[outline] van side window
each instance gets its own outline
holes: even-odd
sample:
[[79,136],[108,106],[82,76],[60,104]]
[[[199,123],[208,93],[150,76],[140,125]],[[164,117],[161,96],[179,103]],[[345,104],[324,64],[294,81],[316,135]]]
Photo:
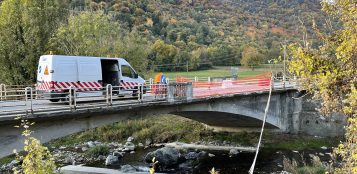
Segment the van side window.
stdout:
[[131,78],[135,78],[135,74],[131,67],[126,65],[122,65],[121,67],[122,75],[123,76]]

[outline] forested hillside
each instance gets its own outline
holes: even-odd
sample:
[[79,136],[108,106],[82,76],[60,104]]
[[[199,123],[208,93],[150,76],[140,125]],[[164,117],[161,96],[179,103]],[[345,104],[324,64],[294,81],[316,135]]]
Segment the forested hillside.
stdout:
[[[252,47],[260,53],[263,61],[278,57],[280,53],[280,43],[285,39],[289,41],[296,41],[303,38],[304,26],[308,28],[310,34],[310,27],[313,19],[319,22],[323,22],[319,1],[315,0],[306,1],[302,0],[295,0],[291,1],[283,0],[154,0],[129,0],[83,1],[77,0],[71,2],[71,9],[78,10],[104,10],[107,14],[112,14],[114,19],[120,21],[126,28],[143,33],[153,42],[158,39],[163,40],[165,44],[172,45],[177,51],[176,55],[168,56],[165,60],[157,59],[158,55],[153,55],[152,59],[156,64],[165,63],[184,63],[190,59],[189,56],[199,57],[201,63],[206,62],[211,62],[216,65],[227,65],[238,64],[244,49],[251,50],[246,47]],[[162,42],[157,42],[155,45],[161,46]],[[196,69],[198,65],[192,64]]]
[[[65,1],[49,0],[46,5],[40,0],[25,1],[33,3],[34,8],[23,0],[3,0],[0,10],[0,26],[15,25],[12,20],[17,21],[13,18],[24,18],[25,15],[6,18],[10,14],[16,12],[7,10],[9,8],[27,9],[18,13],[27,13],[32,17],[25,20],[31,20],[37,16],[49,15],[44,9],[58,9],[53,16],[59,23],[53,24],[48,18],[48,22],[42,21],[46,28],[50,27],[48,36],[40,40],[43,45],[39,51],[43,54],[51,50],[58,54],[105,56],[109,55],[124,57],[128,59],[142,72],[152,69],[165,71],[172,70],[177,71],[186,69],[187,64],[191,70],[203,68],[208,68],[213,65],[229,65],[265,63],[272,59],[277,59],[282,53],[281,45],[284,41],[289,42],[294,42],[313,38],[311,29],[313,19],[321,26],[325,22],[324,15],[320,10],[319,0],[184,0],[69,0]],[[16,35],[30,33],[34,34],[32,26],[42,27],[40,22],[21,22],[17,24],[29,30],[18,33],[0,33],[0,41],[5,41],[7,36],[12,34]],[[3,60],[11,60],[8,56],[10,49],[0,45],[0,63],[4,64],[0,71],[5,71],[7,62]],[[30,66],[34,66],[40,53],[36,52],[33,57],[24,59],[31,59]],[[10,77],[2,75],[0,78],[4,81],[14,82],[14,79],[5,80]],[[24,47],[24,53],[30,49],[28,44],[22,43]],[[27,72],[33,81],[32,72]]]

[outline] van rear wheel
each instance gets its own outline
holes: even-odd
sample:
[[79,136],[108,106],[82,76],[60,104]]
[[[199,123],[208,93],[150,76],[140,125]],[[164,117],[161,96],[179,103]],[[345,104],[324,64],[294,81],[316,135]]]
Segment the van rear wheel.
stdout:
[[137,97],[140,90],[140,93],[142,90],[143,94],[146,94],[146,90],[145,85],[143,91],[141,85],[140,87],[136,87],[135,90],[134,92],[133,90],[132,96]]
[[59,102],[60,99],[49,99],[49,101],[54,102]]
[[74,99],[73,101],[74,96],[73,95],[71,96],[72,100],[72,102],[70,102],[70,96],[69,94],[68,94],[64,96],[62,100],[66,105],[70,105],[70,103],[73,105],[74,105]]

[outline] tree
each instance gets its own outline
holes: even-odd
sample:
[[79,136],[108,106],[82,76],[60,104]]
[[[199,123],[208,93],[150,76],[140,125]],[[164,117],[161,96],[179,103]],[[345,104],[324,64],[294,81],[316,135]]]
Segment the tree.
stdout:
[[245,66],[245,67],[249,67],[252,68],[253,71],[255,69],[253,68],[260,64],[262,60],[262,56],[258,51],[256,48],[250,46],[246,46],[243,50],[242,55],[241,64]]
[[[51,48],[58,54],[84,56],[94,56],[103,57],[108,56],[113,57],[115,56],[125,58],[130,62],[133,67],[141,73],[146,72],[147,64],[147,59],[150,49],[145,38],[143,38],[134,31],[129,32],[121,28],[121,25],[117,22],[110,20],[110,16],[105,14],[101,11],[95,12],[82,12],[76,15],[70,16],[67,24],[63,24],[57,31],[55,35],[51,40]],[[127,33],[124,37],[123,33]]]
[[120,38],[122,38],[121,30],[121,26],[116,22],[110,21],[109,16],[105,15],[101,10],[97,12],[82,12],[76,15],[72,15],[68,18],[68,22],[61,25],[58,29],[53,37],[50,42],[51,49],[57,54],[71,55],[84,56],[104,56],[111,55],[113,56],[119,52],[116,52],[120,42]]
[[[174,59],[178,51],[178,50],[174,45],[168,44],[161,40],[156,40],[154,44],[152,46],[152,53],[155,58],[154,62],[156,63],[154,64],[172,64],[174,61]],[[165,69],[167,69],[166,67]]]
[[200,67],[201,62],[207,59],[207,49],[205,47],[201,47],[197,49],[196,49],[191,52],[191,58],[189,62],[189,69],[196,70]]
[[289,47],[293,58],[290,64],[290,68],[291,72],[300,77],[300,81],[304,88],[313,93],[316,98],[322,99],[323,102],[320,110],[324,113],[335,112],[343,112],[347,117],[347,123],[345,136],[346,140],[344,143],[339,145],[335,152],[339,156],[343,158],[343,164],[341,168],[336,171],[339,173],[357,173],[357,82],[357,26],[356,21],[357,15],[356,0],[347,1],[345,0],[337,0],[333,1],[322,1],[323,10],[333,17],[339,19],[342,25],[340,28],[328,28],[326,32],[322,32],[315,26],[316,33],[322,42],[322,45],[316,49],[312,49],[306,42],[303,46],[295,44]]
[[137,33],[133,31],[132,32],[125,36],[124,37],[119,45],[118,49],[119,56],[127,59],[134,68],[136,70],[140,73],[142,74],[146,74],[147,70],[148,60],[148,56],[151,52],[151,48],[148,45],[148,43],[146,39],[142,37]]
[[18,84],[31,83],[35,82],[36,73],[38,60],[41,55],[46,53],[48,41],[62,20],[62,19],[66,17],[66,12],[64,9],[64,2],[55,0],[49,0],[45,1],[41,0],[5,0],[0,5],[0,76],[0,81],[9,84]]

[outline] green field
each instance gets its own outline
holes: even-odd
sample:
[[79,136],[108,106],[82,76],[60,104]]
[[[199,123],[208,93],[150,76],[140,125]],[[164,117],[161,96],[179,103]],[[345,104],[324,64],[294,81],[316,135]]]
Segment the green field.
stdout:
[[[231,70],[227,68],[217,68],[219,69],[202,70],[198,71],[180,72],[163,72],[164,75],[169,78],[172,79],[176,78],[176,76],[181,76],[194,78],[192,77],[231,77]],[[253,71],[246,69],[242,69],[244,70],[239,70],[238,74],[238,78],[243,78],[260,74],[267,72],[268,71],[258,70]],[[149,74],[148,78],[154,78],[155,74],[157,74],[157,72],[156,72]]]

